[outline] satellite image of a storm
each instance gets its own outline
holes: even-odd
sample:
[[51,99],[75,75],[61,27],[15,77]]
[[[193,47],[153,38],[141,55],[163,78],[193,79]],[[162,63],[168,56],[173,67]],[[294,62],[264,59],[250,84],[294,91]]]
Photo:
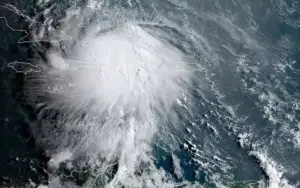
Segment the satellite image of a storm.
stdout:
[[0,188],[300,188],[300,0],[0,0]]

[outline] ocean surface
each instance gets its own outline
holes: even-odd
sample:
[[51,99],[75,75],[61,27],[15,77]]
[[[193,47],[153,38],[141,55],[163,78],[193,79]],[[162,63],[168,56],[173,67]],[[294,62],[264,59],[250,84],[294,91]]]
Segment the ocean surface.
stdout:
[[119,187],[124,188],[147,187],[252,188],[300,188],[300,1],[294,0],[78,0],[42,0],[6,1],[0,0],[0,7],[0,147],[0,187],[75,188]]

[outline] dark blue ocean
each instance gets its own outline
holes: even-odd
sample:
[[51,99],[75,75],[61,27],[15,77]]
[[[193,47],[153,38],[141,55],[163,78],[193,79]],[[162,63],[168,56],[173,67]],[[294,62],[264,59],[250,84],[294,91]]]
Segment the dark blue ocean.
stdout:
[[[0,112],[0,187],[35,187],[39,188],[82,187],[176,187],[283,188],[296,188],[300,186],[300,2],[296,0],[156,0],[72,0],[63,1],[49,0],[5,1],[1,0],[0,5]],[[142,66],[149,78],[142,82],[151,86],[137,86],[143,93],[141,101],[129,96],[122,80],[120,88],[114,81],[118,81],[117,66],[108,66],[108,75],[114,75],[112,79],[94,82],[94,77],[89,68],[77,68],[95,65],[81,63],[90,59],[89,50],[95,50],[93,62],[104,62],[110,48],[115,54],[107,62],[123,61],[130,47],[144,61],[155,62],[162,60],[163,64],[157,70],[146,64]],[[129,117],[141,118],[148,103],[153,113],[149,117],[157,122],[153,128],[132,125],[136,135],[129,146],[131,126],[124,128],[119,137],[119,128],[111,129],[105,134],[88,122],[98,122],[97,126],[116,121],[106,117],[115,117],[113,106],[111,111],[103,107],[106,103],[101,103],[101,114],[97,106],[98,95],[110,102],[111,97],[120,94],[114,104],[125,109],[123,122],[136,122]],[[172,68],[178,54],[182,54],[185,74],[175,73]],[[109,139],[119,140],[114,154],[108,152],[111,143],[113,148],[115,143]],[[67,63],[60,66],[74,65],[74,70],[59,68],[61,61]],[[113,38],[125,42],[110,47]],[[137,112],[132,113],[125,110],[138,105]],[[135,70],[134,66],[128,65],[127,69]],[[138,34],[126,34],[137,30]],[[119,122],[117,127],[126,126]],[[100,89],[94,94],[94,87]],[[131,58],[124,63],[131,63]],[[174,102],[169,102],[174,95]]]

